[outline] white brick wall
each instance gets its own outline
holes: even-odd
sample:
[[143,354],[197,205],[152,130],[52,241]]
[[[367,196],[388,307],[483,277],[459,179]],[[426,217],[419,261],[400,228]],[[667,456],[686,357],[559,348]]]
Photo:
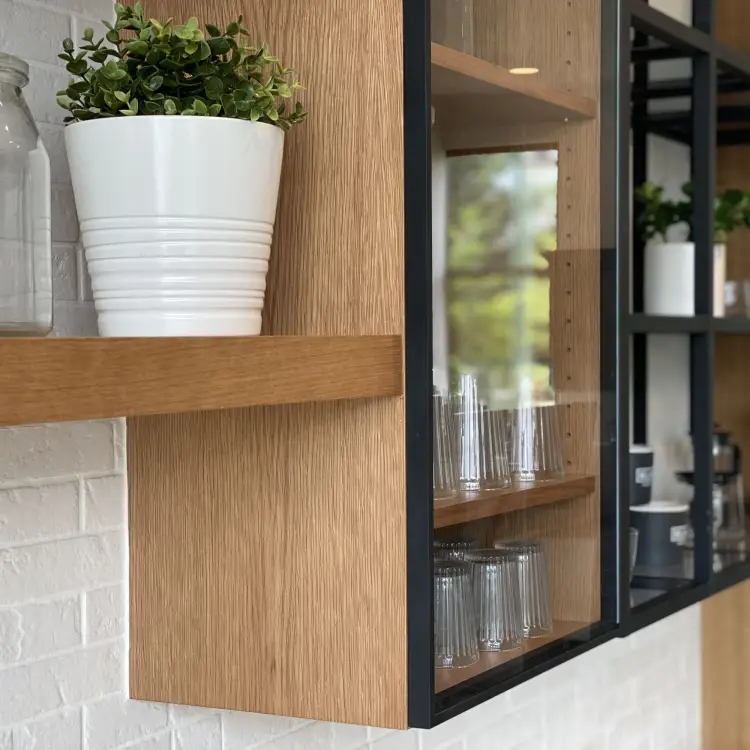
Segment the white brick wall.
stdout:
[[[689,750],[700,747],[700,621],[696,607],[623,641],[615,641],[542,676],[430,732],[390,732],[370,728],[130,701],[126,699],[127,665],[125,449],[121,422],[91,422],[0,430],[0,750],[370,750]],[[56,324],[57,335],[95,334],[95,320],[78,235],[62,135],[61,116],[52,94],[68,80],[55,55],[60,38],[110,14],[111,0],[0,0],[0,50],[22,55],[31,62],[32,81],[26,94],[52,158],[54,212]]]

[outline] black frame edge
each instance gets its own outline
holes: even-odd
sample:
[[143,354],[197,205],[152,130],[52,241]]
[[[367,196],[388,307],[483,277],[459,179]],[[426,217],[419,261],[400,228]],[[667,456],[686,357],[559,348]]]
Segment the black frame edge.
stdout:
[[431,415],[432,361],[431,277],[432,273],[430,49],[429,0],[403,0],[404,107],[403,112],[404,144],[405,318],[404,323],[406,466],[407,625],[407,720],[410,727],[429,728],[434,724],[434,657],[432,544],[433,526]]

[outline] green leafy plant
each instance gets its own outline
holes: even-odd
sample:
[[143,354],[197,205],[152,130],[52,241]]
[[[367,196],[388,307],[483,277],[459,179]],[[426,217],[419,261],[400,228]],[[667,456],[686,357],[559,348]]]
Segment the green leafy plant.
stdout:
[[[640,203],[641,209],[638,221],[643,237],[647,241],[659,236],[666,240],[667,229],[682,222],[688,226],[690,239],[693,233],[692,218],[692,185],[686,182],[682,187],[683,199],[676,201],[664,200],[664,189],[650,182],[646,182],[636,190],[636,198]],[[716,242],[725,242],[729,234],[740,227],[750,227],[750,192],[737,189],[730,189],[716,196],[714,203],[714,234]]]
[[271,56],[266,45],[259,47],[245,46],[249,35],[241,16],[224,30],[207,23],[205,36],[195,16],[182,25],[175,25],[172,18],[163,23],[147,17],[140,1],[132,7],[117,3],[115,24],[103,22],[107,29],[106,38],[95,42],[93,29],[85,28],[79,52],[71,39],[64,39],[61,57],[66,63],[66,68],[75,78],[57,97],[58,104],[70,112],[65,122],[72,122],[118,116],[155,115],[183,115],[229,117],[276,125],[286,130],[305,120],[306,114],[302,103],[290,106],[294,93],[302,88],[292,69],[283,67],[278,58]]

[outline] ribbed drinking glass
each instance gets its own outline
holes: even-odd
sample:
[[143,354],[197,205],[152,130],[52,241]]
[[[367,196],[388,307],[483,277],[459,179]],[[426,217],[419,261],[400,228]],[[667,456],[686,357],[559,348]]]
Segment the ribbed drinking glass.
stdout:
[[458,561],[435,561],[434,566],[434,595],[435,613],[434,632],[435,666],[439,668],[450,668],[465,667],[475,663],[479,657],[477,642],[477,627],[472,594],[471,567],[466,563]]
[[471,551],[466,554],[466,559],[472,566],[474,604],[478,627],[478,646],[480,651],[506,651],[519,648],[523,645],[524,628],[520,590],[519,555],[516,551],[507,549],[484,549]]
[[553,628],[550,606],[547,561],[543,543],[536,541],[515,541],[511,542],[496,542],[495,548],[511,550],[519,555],[519,580],[523,618],[524,636],[532,638],[548,635]]

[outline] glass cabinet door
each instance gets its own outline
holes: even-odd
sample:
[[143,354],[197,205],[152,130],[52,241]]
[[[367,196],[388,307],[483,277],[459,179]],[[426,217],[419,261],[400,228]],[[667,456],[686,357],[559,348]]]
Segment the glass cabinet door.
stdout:
[[[584,2],[572,13],[547,2],[480,0],[432,0],[432,371],[434,683],[438,716],[471,696],[582,646],[615,625],[616,556],[614,526],[615,471],[603,476],[602,465],[614,466],[614,336],[614,241],[600,216],[614,211],[601,189],[602,161],[615,155],[601,150],[599,103],[600,31],[582,39],[579,14],[601,21],[599,1]],[[535,40],[527,30],[532,18],[546,31]]]

